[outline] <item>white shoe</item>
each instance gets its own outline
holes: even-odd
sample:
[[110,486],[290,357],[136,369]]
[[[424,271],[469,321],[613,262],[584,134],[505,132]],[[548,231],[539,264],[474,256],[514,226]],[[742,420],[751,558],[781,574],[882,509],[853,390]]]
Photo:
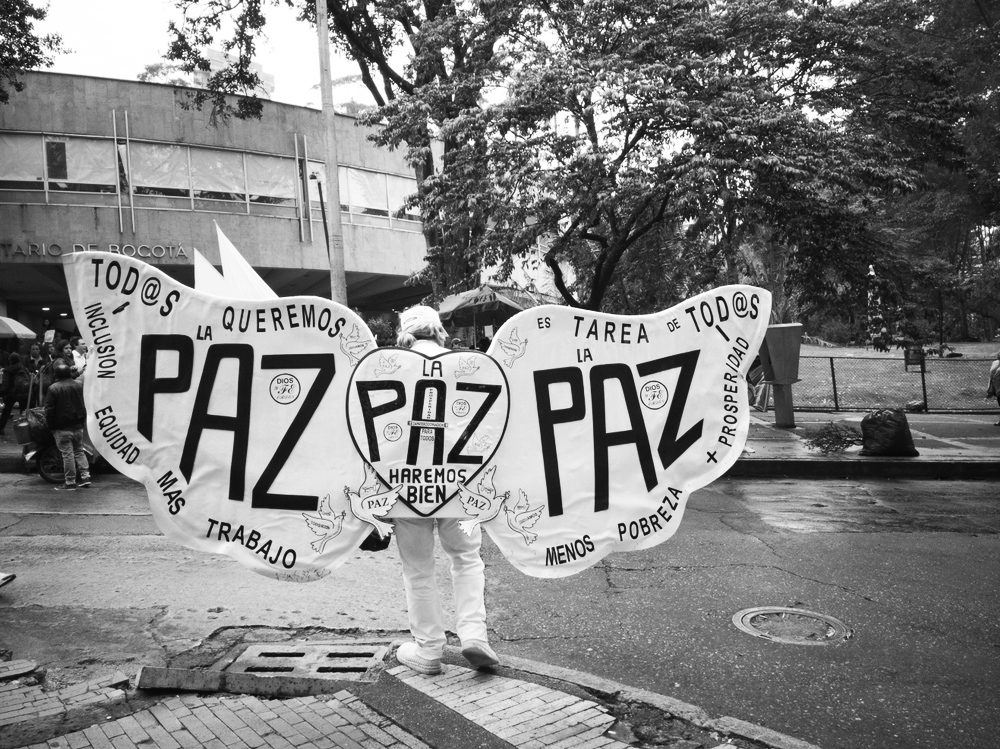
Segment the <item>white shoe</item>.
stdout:
[[422,674],[431,675],[442,673],[442,668],[440,659],[427,659],[420,656],[417,651],[417,645],[413,642],[406,642],[397,649],[395,656],[400,663],[417,672]]
[[463,644],[462,655],[477,669],[484,668],[495,667],[500,665],[499,657],[487,643],[483,641],[474,640]]
[[0,588],[16,579],[16,574],[6,573],[0,572]]

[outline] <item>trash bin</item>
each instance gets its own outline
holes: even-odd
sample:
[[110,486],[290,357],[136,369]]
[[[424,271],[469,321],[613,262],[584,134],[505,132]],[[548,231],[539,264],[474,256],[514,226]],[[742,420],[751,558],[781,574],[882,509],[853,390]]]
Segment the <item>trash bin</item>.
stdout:
[[803,325],[794,323],[792,324],[770,325],[765,333],[765,340],[760,350],[761,362],[764,372],[764,381],[774,384],[790,385],[798,382],[799,356]]
[[765,338],[760,350],[761,364],[764,371],[764,381],[773,386],[775,410],[776,426],[783,427],[795,427],[791,390],[791,385],[798,382],[799,358],[803,325],[796,323],[789,324],[770,325],[766,331]]

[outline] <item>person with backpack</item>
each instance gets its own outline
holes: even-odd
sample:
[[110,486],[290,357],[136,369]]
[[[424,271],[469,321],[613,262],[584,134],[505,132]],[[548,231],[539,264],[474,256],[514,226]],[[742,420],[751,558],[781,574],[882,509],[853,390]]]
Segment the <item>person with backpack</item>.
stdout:
[[73,379],[70,367],[58,360],[53,367],[54,381],[45,396],[44,405],[46,421],[53,434],[57,446],[63,457],[65,484],[56,488],[62,490],[74,490],[78,488],[90,488],[91,478],[87,456],[83,449],[83,440],[87,416],[82,382]]
[[[441,659],[446,640],[442,609],[436,579],[434,527],[441,547],[450,560],[457,622],[456,631],[462,643],[462,654],[475,669],[499,666],[499,657],[488,643],[485,600],[485,566],[480,554],[482,534],[478,525],[470,535],[463,532],[458,518],[394,517],[394,532],[401,561],[412,641],[401,644],[395,654],[397,661],[418,673],[432,675],[442,672]],[[401,313],[397,345],[414,351],[426,358],[432,358],[450,352],[444,345],[446,334],[437,312],[427,306],[415,306]]]
[[4,429],[16,402],[23,413],[28,406],[29,389],[31,380],[30,372],[25,368],[21,362],[19,354],[11,352],[7,365],[2,370],[2,385],[0,390],[3,400],[3,410],[0,416],[0,434],[4,434]]

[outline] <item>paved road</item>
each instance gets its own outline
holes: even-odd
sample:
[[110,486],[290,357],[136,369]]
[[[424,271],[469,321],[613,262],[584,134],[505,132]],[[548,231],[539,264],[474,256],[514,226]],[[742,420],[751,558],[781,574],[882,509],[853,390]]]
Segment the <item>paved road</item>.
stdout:
[[[558,581],[536,580],[518,572],[487,542],[489,622],[500,652],[587,671],[763,725],[831,749],[961,746],[970,749],[994,747],[999,727],[994,693],[1000,678],[998,615],[1000,611],[1000,486],[996,482],[724,480],[694,495],[678,536],[653,550],[612,556],[588,572]],[[30,475],[0,475],[0,569],[13,569],[19,580],[0,591],[1,646],[49,665],[52,683],[71,683],[118,668],[132,674],[142,664],[161,665],[222,626],[328,627],[388,631],[406,627],[399,566],[394,552],[357,555],[327,579],[307,585],[277,583],[248,573],[224,557],[190,552],[167,541],[153,528],[140,487],[118,476],[103,476],[101,489],[65,497]],[[838,646],[784,646],[739,632],[730,619],[740,609],[766,605],[796,606],[839,618],[854,630],[853,638]]]

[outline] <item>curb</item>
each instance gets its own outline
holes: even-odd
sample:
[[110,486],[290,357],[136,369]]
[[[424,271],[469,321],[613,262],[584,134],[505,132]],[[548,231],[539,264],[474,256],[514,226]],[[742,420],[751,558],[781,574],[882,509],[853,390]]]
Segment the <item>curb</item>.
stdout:
[[[664,695],[636,688],[584,672],[511,656],[502,656],[502,667],[573,684],[585,690],[622,701],[637,702],[662,711],[702,729],[718,732],[724,735],[754,741],[770,749],[821,749],[818,746],[749,722],[727,716],[712,718],[701,708]],[[460,655],[460,648],[448,645],[444,650],[453,656]]]
[[1000,461],[924,460],[909,458],[851,458],[835,459],[754,458],[738,460],[724,476],[738,478],[898,478],[971,480],[1000,478]]

